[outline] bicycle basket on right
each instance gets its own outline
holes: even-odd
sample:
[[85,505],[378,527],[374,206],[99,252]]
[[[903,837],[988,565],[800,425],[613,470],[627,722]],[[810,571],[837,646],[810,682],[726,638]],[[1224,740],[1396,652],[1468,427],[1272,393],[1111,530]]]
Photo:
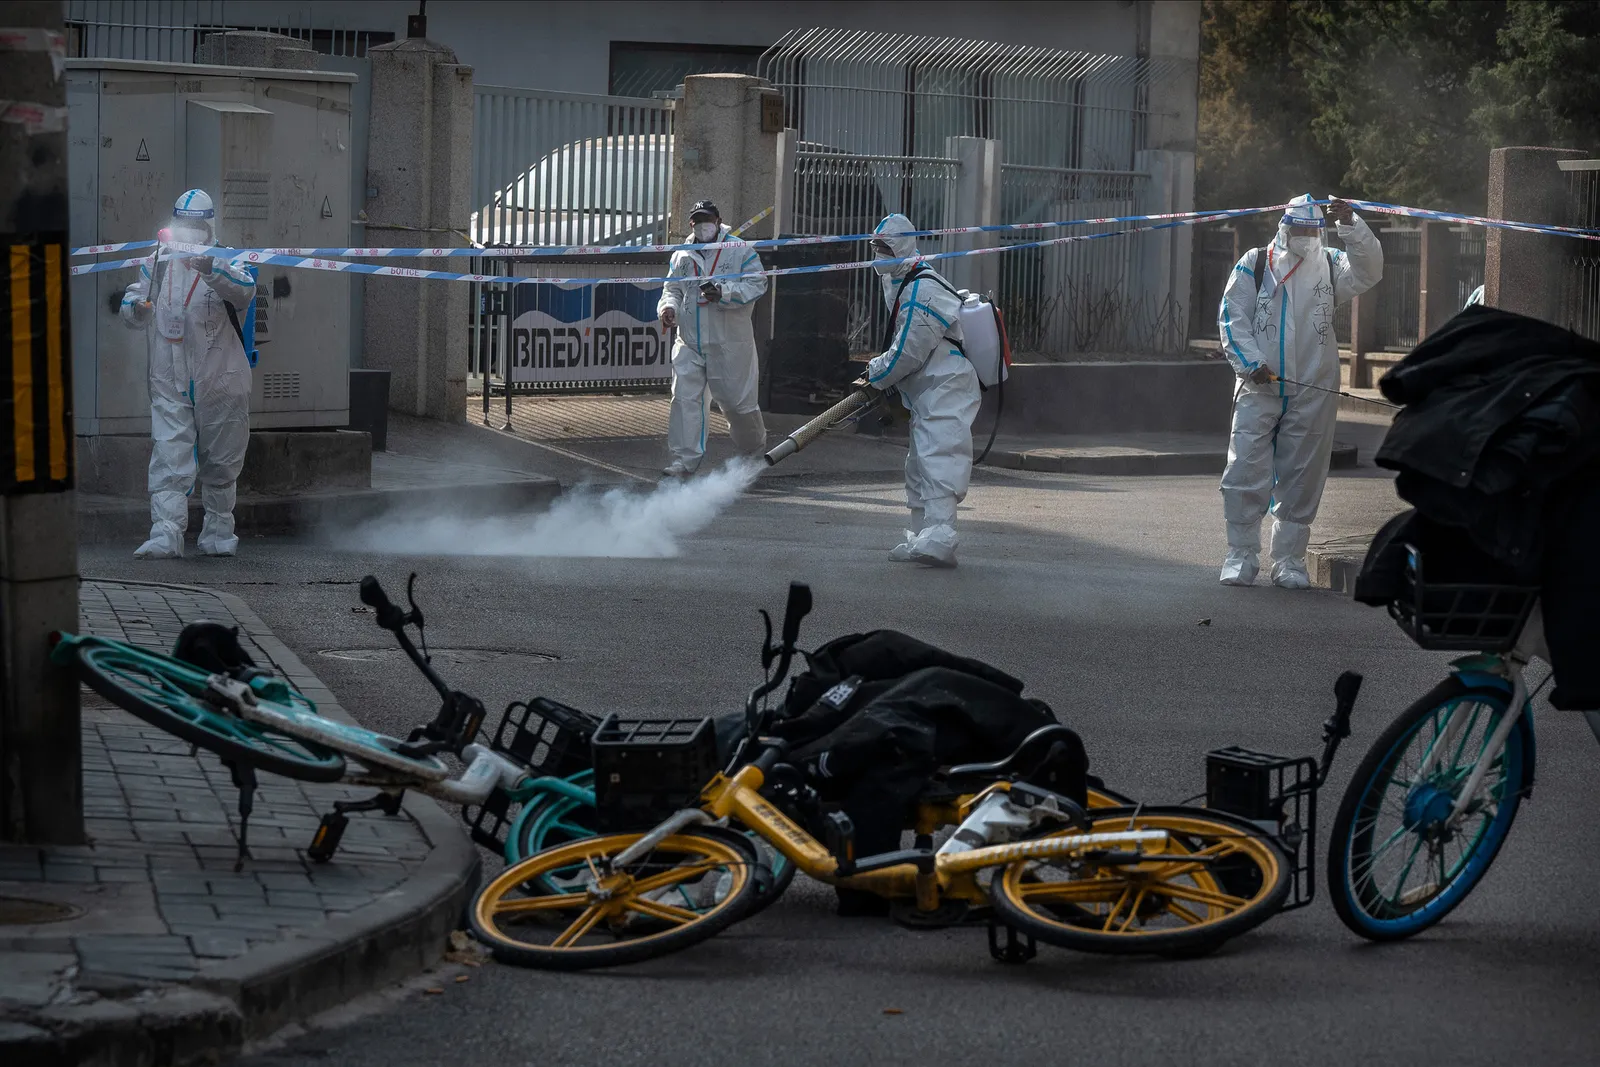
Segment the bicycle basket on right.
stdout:
[[1502,652],[1513,648],[1540,594],[1540,587],[1507,585],[1429,582],[1425,577],[1422,552],[1414,546],[1406,544],[1407,558],[1400,595],[1388,605],[1390,613],[1400,626],[1420,647],[1427,649]]

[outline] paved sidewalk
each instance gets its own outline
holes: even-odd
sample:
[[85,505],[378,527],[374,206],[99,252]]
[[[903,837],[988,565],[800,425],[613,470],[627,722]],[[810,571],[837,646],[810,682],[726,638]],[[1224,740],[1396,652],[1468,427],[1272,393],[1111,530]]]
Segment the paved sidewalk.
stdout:
[[[438,959],[476,877],[478,858],[454,817],[427,799],[408,794],[401,817],[354,816],[334,862],[316,866],[302,856],[320,818],[335,800],[371,792],[334,785],[309,785],[262,774],[248,831],[252,857],[235,873],[238,794],[221,763],[85,691],[83,725],[87,846],[38,848],[0,845],[0,1061],[11,1067],[34,1063],[180,1063],[214,1056],[293,1021],[414,973]],[[196,588],[85,580],[80,598],[84,631],[167,652],[185,622],[203,618],[239,626],[249,654],[292,680],[326,714],[349,721],[332,696],[237,598]],[[65,913],[54,921],[39,921],[52,908]]]

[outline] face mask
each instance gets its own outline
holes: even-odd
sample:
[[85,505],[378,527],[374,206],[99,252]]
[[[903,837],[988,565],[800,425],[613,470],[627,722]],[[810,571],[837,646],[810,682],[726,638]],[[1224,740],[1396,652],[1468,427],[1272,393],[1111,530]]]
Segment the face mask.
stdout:
[[1290,252],[1303,257],[1314,255],[1319,249],[1321,243],[1319,238],[1314,236],[1289,237],[1287,244]]
[[170,231],[173,242],[183,244],[209,244],[209,234],[205,229],[182,226],[173,226]]
[[695,243],[709,243],[716,240],[720,231],[719,224],[711,222],[698,222],[693,225],[693,235]]

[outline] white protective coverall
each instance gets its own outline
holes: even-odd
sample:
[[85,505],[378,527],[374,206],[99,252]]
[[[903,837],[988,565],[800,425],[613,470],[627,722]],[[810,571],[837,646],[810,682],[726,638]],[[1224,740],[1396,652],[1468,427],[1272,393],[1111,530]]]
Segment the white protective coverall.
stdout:
[[[753,304],[766,292],[768,281],[762,270],[759,255],[722,225],[716,242],[733,242],[731,247],[701,251],[679,250],[671,256],[668,277],[686,279],[666,283],[657,309],[658,315],[670,308],[675,313],[677,334],[672,351],[673,378],[667,442],[673,459],[667,473],[692,474],[699,468],[705,449],[710,399],[715,399],[729,424],[733,446],[744,455],[759,455],[765,448],[766,431],[759,405],[759,370],[752,323]],[[718,281],[720,299],[712,303],[700,294],[700,280],[712,275],[745,274],[742,278]]]
[[[133,330],[155,324],[148,336],[149,374],[153,446],[148,477],[152,523],[149,538],[135,553],[140,558],[180,558],[188,519],[187,498],[198,476],[205,516],[197,548],[206,555],[233,555],[237,549],[234,521],[236,483],[248,446],[252,369],[222,301],[232,305],[242,324],[256,284],[241,262],[214,261],[210,273],[202,273],[190,266],[194,259],[161,248],[140,267],[139,279],[126,289],[120,308],[121,319]],[[183,243],[209,244],[209,226],[204,233],[174,229],[173,239]]]
[[[955,527],[957,505],[967,494],[972,462],[972,426],[980,406],[981,392],[976,372],[958,346],[963,339],[959,315],[961,300],[950,284],[919,261],[878,267],[886,306],[895,314],[889,348],[868,363],[866,380],[877,389],[896,388],[911,417],[910,440],[905,467],[906,492],[911,521],[905,540],[889,553],[892,560],[953,567],[958,543]],[[918,256],[911,221],[901,213],[886,217],[875,231],[897,259]],[[902,290],[902,283],[914,270],[916,274]]]
[[[1289,384],[1293,381],[1336,391],[1340,386],[1340,361],[1333,323],[1334,307],[1367,291],[1382,278],[1382,248],[1365,221],[1353,215],[1351,223],[1337,225],[1346,250],[1330,252],[1322,235],[1290,239],[1289,225],[1323,227],[1323,211],[1305,194],[1293,200],[1270,247],[1247,252],[1233,269],[1219,308],[1219,331],[1226,354],[1238,377],[1228,459],[1221,483],[1229,549],[1220,576],[1224,584],[1250,585],[1257,575],[1261,520],[1269,509],[1275,518],[1271,549],[1272,581],[1288,589],[1309,587],[1304,558],[1328,472],[1337,412],[1336,394]],[[1268,256],[1258,293],[1253,276],[1258,255]],[[1262,366],[1285,381],[1253,380],[1250,375]]]

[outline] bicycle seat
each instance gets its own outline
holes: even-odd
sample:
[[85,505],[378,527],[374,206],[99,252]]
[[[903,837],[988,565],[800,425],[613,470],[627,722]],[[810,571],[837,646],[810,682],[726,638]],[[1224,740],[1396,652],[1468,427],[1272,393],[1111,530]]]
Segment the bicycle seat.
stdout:
[[1073,746],[1078,740],[1076,734],[1068,727],[1058,723],[1038,728],[1027,736],[1015,750],[1005,757],[994,762],[956,765],[943,769],[935,775],[934,786],[959,791],[963,785],[986,785],[1000,778],[1035,773],[1051,755],[1056,745]]

